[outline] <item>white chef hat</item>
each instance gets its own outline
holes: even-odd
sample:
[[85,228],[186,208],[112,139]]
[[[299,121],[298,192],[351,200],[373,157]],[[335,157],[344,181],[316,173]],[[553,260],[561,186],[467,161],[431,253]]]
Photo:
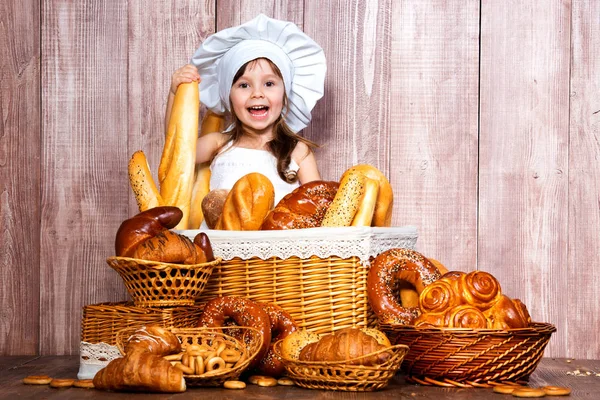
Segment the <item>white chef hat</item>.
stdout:
[[278,67],[282,74],[288,101],[288,110],[283,110],[287,124],[295,133],[306,127],[311,119],[311,111],[319,99],[323,96],[326,62],[323,49],[293,23],[270,18],[261,14],[252,20],[241,25],[220,31],[207,38],[193,56],[191,61],[198,69],[201,79],[200,87],[200,101],[215,113],[222,114],[230,108],[229,96],[234,76],[243,65],[252,60],[259,58],[267,58]]

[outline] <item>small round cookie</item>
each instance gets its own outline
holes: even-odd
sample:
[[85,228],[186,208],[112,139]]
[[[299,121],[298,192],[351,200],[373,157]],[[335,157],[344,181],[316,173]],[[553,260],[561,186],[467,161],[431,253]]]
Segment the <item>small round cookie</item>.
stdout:
[[24,384],[35,385],[45,385],[49,384],[52,380],[52,378],[46,375],[32,375],[26,377],[22,380]]
[[283,386],[293,386],[295,385],[294,381],[287,377],[282,377],[277,380],[277,384]]
[[521,388],[524,386],[516,385],[509,385],[503,384],[505,385],[498,385],[493,387],[493,392],[503,394],[510,394],[515,390],[519,388]]
[[259,379],[266,378],[268,377],[261,375],[252,375],[248,378],[248,382],[252,384],[256,385]]
[[74,379],[53,379],[50,383],[50,387],[57,388],[65,388],[72,387],[75,381]]
[[259,386],[266,387],[270,387],[275,386],[277,385],[277,381],[275,378],[269,377],[264,377],[258,379],[256,384]]
[[91,379],[84,379],[80,380],[76,380],[73,384],[73,387],[80,388],[94,388],[93,380]]
[[551,386],[546,386],[542,388],[548,396],[565,396],[570,395],[571,391],[571,389],[567,387]]
[[246,388],[246,383],[242,381],[241,381],[229,380],[231,381],[226,381],[223,383],[223,387],[227,389],[242,389]]
[[512,392],[512,396],[523,398],[536,398],[543,397],[547,394],[546,393],[543,389],[539,388],[522,387],[517,389]]

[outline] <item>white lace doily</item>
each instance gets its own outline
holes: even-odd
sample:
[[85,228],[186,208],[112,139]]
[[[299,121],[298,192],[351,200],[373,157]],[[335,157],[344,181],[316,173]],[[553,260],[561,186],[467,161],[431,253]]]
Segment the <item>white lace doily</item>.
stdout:
[[114,359],[122,357],[119,349],[115,346],[104,343],[95,343],[95,344],[82,341],[80,344],[80,368],[77,377],[80,379],[92,379],[99,370],[105,367],[108,363]]
[[[214,255],[225,260],[230,260],[236,257],[246,260],[255,257],[266,259],[273,257],[284,259],[295,256],[305,259],[314,256],[321,258],[327,258],[333,256],[344,258],[355,256],[364,262],[384,251],[393,248],[403,248],[414,249],[418,237],[416,227],[410,226],[403,227],[377,228],[366,227],[316,228],[289,230],[259,231],[230,231],[208,230],[204,231],[210,239]],[[200,230],[183,230],[178,232],[193,240]]]

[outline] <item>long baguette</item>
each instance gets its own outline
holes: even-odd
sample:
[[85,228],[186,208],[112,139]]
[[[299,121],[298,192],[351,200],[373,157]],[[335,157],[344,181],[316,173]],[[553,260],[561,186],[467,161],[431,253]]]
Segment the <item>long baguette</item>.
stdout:
[[162,205],[162,199],[158,189],[152,177],[146,157],[143,151],[135,151],[128,164],[128,168],[129,182],[137,202],[138,206],[140,212],[145,211],[151,208],[157,207]]
[[[190,210],[189,229],[198,229],[204,219],[201,205],[204,198],[210,190],[210,166],[208,162],[207,163],[197,164],[195,170],[195,177],[192,192],[192,196]],[[213,112],[208,110],[203,119],[200,130],[200,137],[208,133],[217,132],[221,132],[224,128],[224,116],[218,115]]]
[[175,96],[159,170],[160,193],[165,205],[175,206],[181,209],[183,213],[183,217],[176,229],[187,229],[188,225],[194,176],[196,149],[198,133],[199,107],[199,92],[197,82],[180,84]]

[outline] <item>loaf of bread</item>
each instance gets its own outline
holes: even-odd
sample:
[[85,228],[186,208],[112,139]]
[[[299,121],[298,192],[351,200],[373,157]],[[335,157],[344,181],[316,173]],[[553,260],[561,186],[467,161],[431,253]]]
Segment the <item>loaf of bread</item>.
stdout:
[[200,103],[198,86],[197,82],[179,84],[175,97],[166,135],[165,143],[159,167],[158,176],[160,184],[160,193],[164,204],[175,206],[181,209],[184,214],[176,229],[188,229],[195,167],[196,145],[198,134],[198,124]]
[[[195,175],[192,193],[189,224],[187,229],[198,229],[205,217],[202,205],[203,200],[210,190],[210,179],[211,175],[210,168],[210,162],[200,164],[196,164],[195,171]],[[216,114],[209,109],[202,120],[199,137],[201,137],[209,133],[220,132],[223,130],[225,122],[224,116]]]
[[393,194],[391,186],[385,175],[375,167],[365,164],[361,164],[350,168],[342,175],[337,193],[331,205],[328,209],[322,221],[322,226],[334,227],[349,226],[390,226],[391,222],[393,202]]
[[313,181],[300,186],[282,198],[273,210],[271,210],[265,219],[261,227],[262,230],[273,230],[296,229],[319,227],[325,214],[337,192],[338,183],[331,181]]
[[266,216],[273,207],[274,203],[274,187],[270,180],[262,174],[258,173],[249,173],[238,180],[229,192],[225,201],[222,212],[214,229],[221,230],[236,230],[241,231],[254,230],[258,230],[262,224]]
[[163,205],[163,200],[151,174],[148,163],[144,152],[140,150],[135,152],[132,156],[128,164],[128,172],[130,185],[135,197],[139,211],[145,211],[149,209]]
[[391,357],[391,352],[382,352],[370,355],[370,354],[387,348],[387,346],[381,344],[373,337],[356,328],[345,328],[328,335],[323,336],[319,341],[308,344],[301,351],[299,357],[299,361],[344,361],[351,365],[375,365],[383,363]]

